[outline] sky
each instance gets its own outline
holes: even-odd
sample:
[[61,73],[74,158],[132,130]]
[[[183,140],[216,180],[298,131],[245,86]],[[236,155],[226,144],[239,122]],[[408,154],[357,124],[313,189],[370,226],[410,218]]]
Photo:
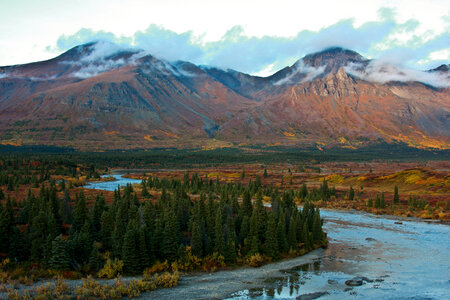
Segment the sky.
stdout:
[[138,48],[168,60],[186,60],[194,63],[234,69],[252,74],[267,75],[293,63],[304,55],[332,46],[339,46],[354,50],[368,58],[380,58],[407,67],[422,70],[436,67],[443,63],[450,63],[450,0],[401,0],[341,1],[239,0],[218,1],[214,0],[128,0],[124,1],[114,0],[0,0],[0,65],[12,65],[48,59],[58,55],[79,44],[103,39],[126,48]]

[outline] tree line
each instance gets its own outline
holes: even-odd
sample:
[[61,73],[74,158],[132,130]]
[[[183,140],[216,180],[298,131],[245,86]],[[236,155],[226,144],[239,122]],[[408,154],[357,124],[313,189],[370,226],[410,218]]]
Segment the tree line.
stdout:
[[[240,258],[261,254],[274,259],[296,253],[309,251],[325,242],[319,210],[310,201],[306,201],[300,210],[294,202],[294,197],[303,193],[305,200],[309,194],[307,189],[280,191],[271,187],[263,187],[260,180],[251,181],[246,185],[239,183],[222,183],[217,180],[201,178],[196,174],[186,174],[183,180],[151,177],[143,181],[138,189],[130,185],[115,191],[112,203],[107,203],[101,194],[89,200],[81,190],[72,199],[66,185],[50,180],[40,183],[39,193],[35,194],[29,191],[27,197],[18,201],[8,197],[0,207],[0,251],[16,262],[36,262],[49,269],[64,270],[82,270],[98,271],[105,264],[105,257],[116,258],[123,261],[125,271],[130,274],[137,273],[159,261],[175,262],[190,247],[194,255],[200,258],[216,255],[222,256],[226,263],[233,264]],[[271,196],[271,207],[264,206],[263,198],[266,194]],[[150,189],[160,192],[157,199],[151,196]]]

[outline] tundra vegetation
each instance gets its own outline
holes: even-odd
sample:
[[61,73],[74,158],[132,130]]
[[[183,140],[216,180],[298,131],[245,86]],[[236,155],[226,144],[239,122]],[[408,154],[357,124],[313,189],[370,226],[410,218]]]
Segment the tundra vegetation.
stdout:
[[[280,156],[285,162],[273,161],[275,156],[253,149],[239,158],[239,152],[189,152],[181,153],[177,150],[147,154],[140,152],[93,154],[78,153],[26,154],[5,154],[0,160],[0,291],[12,299],[60,299],[77,295],[87,299],[112,299],[125,297],[134,298],[144,292],[177,285],[181,275],[199,271],[212,272],[216,270],[248,265],[254,268],[275,260],[302,255],[327,243],[326,235],[323,231],[319,207],[364,210],[372,213],[411,216],[448,221],[450,217],[448,196],[450,184],[449,174],[438,169],[448,169],[448,161],[372,161],[354,157],[354,161],[346,161],[347,155],[342,156],[343,161],[333,161],[330,157],[313,154],[298,157],[290,152],[281,152]],[[111,180],[100,176],[112,168],[148,168],[152,170],[135,170],[124,176],[138,179],[140,184],[128,185],[112,192],[87,189],[82,186],[91,180]],[[76,289],[67,285],[67,279],[80,279],[84,281]],[[35,282],[43,278],[55,278],[52,284],[36,286]],[[131,280],[122,276],[138,276]],[[32,285],[28,290],[18,287]]]

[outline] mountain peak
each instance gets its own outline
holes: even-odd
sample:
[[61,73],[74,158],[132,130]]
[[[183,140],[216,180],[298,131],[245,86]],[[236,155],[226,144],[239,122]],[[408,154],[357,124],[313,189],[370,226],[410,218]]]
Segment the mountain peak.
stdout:
[[443,64],[438,67],[434,69],[429,70],[429,72],[449,72],[450,68],[450,65]]
[[340,69],[338,68],[344,67],[352,63],[365,64],[370,61],[366,59],[357,52],[339,47],[331,47],[323,50],[319,52],[313,53],[305,56],[302,60],[305,65],[317,68],[321,67],[325,67],[324,72],[326,74],[331,73],[335,73]]

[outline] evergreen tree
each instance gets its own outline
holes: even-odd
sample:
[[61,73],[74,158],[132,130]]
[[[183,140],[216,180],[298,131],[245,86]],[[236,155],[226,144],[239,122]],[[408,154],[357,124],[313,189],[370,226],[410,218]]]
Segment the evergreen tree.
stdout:
[[149,266],[153,260],[151,256],[151,252],[149,248],[150,247],[146,233],[149,230],[144,226],[145,227],[141,227],[138,231],[138,236],[137,255],[140,260],[140,270],[141,270]]
[[296,233],[297,228],[296,219],[294,214],[293,214],[290,219],[288,233],[288,243],[290,248],[295,250],[297,246],[298,242],[297,241],[297,231]]
[[100,253],[100,247],[98,243],[96,242],[94,242],[92,248],[92,249],[89,260],[89,265],[91,269],[92,270],[97,271],[101,269],[104,263],[104,262]]
[[177,258],[178,242],[178,226],[176,216],[171,210],[168,213],[167,219],[164,230],[162,250],[163,256],[170,262],[174,262]]
[[243,198],[242,209],[244,215],[249,217],[249,219],[252,215],[253,209],[251,201],[251,197],[249,189],[247,189],[244,191]]
[[122,249],[122,259],[124,263],[124,267],[126,272],[134,274],[140,270],[140,261],[139,256],[137,252],[137,239],[136,228],[134,222],[130,222],[127,228],[124,238]]
[[385,197],[384,192],[381,193],[380,204],[380,208],[385,208],[386,206]]
[[62,235],[58,235],[52,242],[51,251],[51,255],[49,261],[49,265],[51,269],[60,270],[64,270],[68,269],[68,266],[69,258],[66,251],[65,242],[62,237]]
[[190,243],[192,251],[193,254],[198,257],[203,257],[203,242],[201,234],[200,227],[197,221],[195,219],[192,224],[192,232],[191,243]]
[[148,191],[146,185],[147,187],[146,181],[144,180],[142,180],[141,185],[142,186],[141,197],[146,198],[148,198],[150,195]]
[[73,223],[71,229],[72,233],[73,232],[79,231],[84,224],[87,218],[87,214],[86,203],[84,193],[79,193],[76,198],[75,209],[74,207],[73,218]]
[[278,220],[277,229],[277,233],[279,249],[280,253],[287,253],[287,252],[289,248],[287,240],[286,231],[286,223],[284,214],[281,210],[280,215]]
[[351,185],[349,191],[349,197],[348,195],[349,200],[353,200],[354,198],[355,192],[354,194],[354,190]]
[[307,187],[305,183],[303,183],[301,189],[300,194],[302,199],[305,199],[308,195],[308,191]]
[[266,178],[268,177],[267,169],[265,168],[264,170],[263,177]]
[[277,232],[276,223],[274,217],[272,213],[269,213],[269,214],[266,233],[266,240],[264,245],[265,247],[265,254],[275,259],[278,258],[279,254],[279,249],[277,237]]
[[223,227],[221,209],[217,209],[215,225],[215,243],[214,248],[215,252],[217,252],[221,255],[225,255],[225,244],[223,231]]
[[259,228],[256,213],[254,212],[251,217],[250,220],[250,226],[248,236],[248,243],[250,248],[249,253],[250,255],[254,254],[259,253],[260,247],[260,243],[258,229]]
[[310,236],[308,228],[308,225],[305,220],[305,224],[303,224],[302,242],[304,243],[304,248],[308,251],[310,251],[312,249],[310,240]]
[[225,260],[228,262],[232,263],[236,262],[236,235],[234,226],[234,222],[231,216],[230,216],[227,221],[227,237],[225,255]]
[[313,240],[314,242],[318,241],[322,241],[323,237],[322,226],[322,221],[321,221],[319,209],[317,208],[314,215],[313,228],[312,234],[313,236]]
[[22,234],[17,226],[14,226],[11,236],[9,238],[9,246],[8,257],[17,261],[23,260],[26,254],[27,249],[26,248],[25,242]]
[[399,195],[398,186],[396,185],[394,189],[394,192],[393,203],[397,204],[400,203],[400,199]]

